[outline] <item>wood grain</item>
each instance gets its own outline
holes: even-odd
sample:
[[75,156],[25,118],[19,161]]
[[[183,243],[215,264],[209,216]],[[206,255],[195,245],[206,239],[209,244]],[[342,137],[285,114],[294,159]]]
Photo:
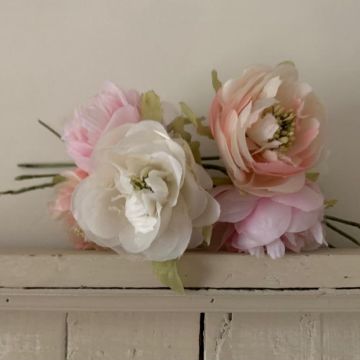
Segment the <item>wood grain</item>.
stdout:
[[152,289],[148,290],[108,289],[0,289],[0,310],[29,310],[36,311],[40,310],[57,311],[120,311],[167,312],[171,311],[178,312],[213,312],[224,311],[265,313],[274,312],[353,312],[360,311],[360,290],[356,289],[337,290],[331,289],[309,290],[226,290],[187,290],[185,295],[179,295],[167,290],[158,290]]
[[[249,255],[230,254],[188,253],[181,260],[179,266],[181,275],[186,287],[207,288],[275,288],[337,288],[360,287],[360,249],[327,249],[311,253],[297,254],[290,254],[276,261],[266,257],[258,259]],[[0,254],[0,287],[44,287],[48,288],[61,287],[120,288],[157,288],[162,286],[153,275],[149,263],[135,256],[123,256],[108,252],[81,251],[72,251],[59,253],[55,252],[24,251],[20,252],[4,253]]]
[[343,314],[338,313],[322,314],[322,328],[323,360],[356,360],[360,359],[360,312],[355,313]]
[[299,313],[265,314],[267,313],[256,314],[236,313],[231,314],[227,313],[206,314],[206,346],[207,360],[258,360],[262,359],[271,360],[321,360],[321,331],[319,318],[319,314]]
[[36,312],[10,311],[6,312],[0,311],[0,360],[65,360],[65,314],[60,312],[55,313],[41,312]]
[[123,360],[127,359],[140,360],[198,360],[199,332],[199,314],[191,313],[183,314],[177,313],[82,313],[69,313],[68,322],[68,355],[67,360]]

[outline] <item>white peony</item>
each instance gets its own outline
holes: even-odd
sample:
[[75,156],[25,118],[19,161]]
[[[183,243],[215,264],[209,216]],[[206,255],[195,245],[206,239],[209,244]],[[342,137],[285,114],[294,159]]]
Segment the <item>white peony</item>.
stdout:
[[218,203],[205,189],[212,186],[211,179],[204,169],[195,162],[188,146],[184,141],[171,139],[163,126],[157,122],[148,120],[133,124],[125,124],[109,132],[100,140],[93,153],[92,171],[89,177],[81,182],[74,193],[72,201],[72,211],[77,222],[88,238],[101,246],[109,247],[118,252],[140,253],[150,260],[163,261],[178,258],[189,246],[198,244],[198,236],[193,237],[194,244],[190,244],[194,227],[200,229],[216,222],[220,211]]

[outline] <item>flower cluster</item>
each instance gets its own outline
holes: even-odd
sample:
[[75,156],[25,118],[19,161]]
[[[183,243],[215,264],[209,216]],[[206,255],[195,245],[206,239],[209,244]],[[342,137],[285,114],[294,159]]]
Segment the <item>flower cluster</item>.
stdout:
[[[105,83],[100,92],[87,103],[76,110],[61,135],[42,122],[51,131],[65,143],[67,152],[73,162],[69,164],[42,164],[38,167],[70,167],[59,174],[23,175],[16,180],[23,180],[35,177],[51,177],[52,182],[0,193],[15,194],[31,190],[55,186],[56,196],[50,207],[53,217],[63,219],[78,249],[110,248],[119,253],[138,254],[154,262],[154,269],[163,282],[175,289],[181,289],[181,282],[176,271],[176,261],[188,249],[200,247],[214,251],[222,250],[247,253],[258,256],[266,253],[273,258],[282,257],[287,249],[296,252],[313,249],[326,244],[322,223],[324,216],[324,198],[310,170],[320,159],[324,143],[325,117],[323,109],[309,84],[299,81],[297,70],[292,62],[284,62],[274,67],[256,66],[247,69],[240,78],[221,83],[213,71],[213,83],[216,93],[209,111],[209,127],[202,117],[197,117],[185,103],[177,107],[162,101],[153,90],[140,94],[136,91],[123,91],[111,82]],[[201,154],[199,135],[216,142],[219,154]],[[27,168],[35,165],[23,164]]]
[[[87,105],[76,110],[73,119],[66,125],[63,137],[68,153],[78,168],[69,176],[66,172],[62,174],[67,179],[64,184],[59,183],[57,199],[51,210],[55,213],[63,213],[68,222],[82,236],[84,245],[90,242],[102,247],[110,248],[119,253],[124,252],[140,254],[153,261],[163,261],[177,259],[189,248],[199,245],[204,240],[199,234],[218,220],[220,211],[219,204],[208,191],[212,189],[212,180],[203,168],[197,163],[187,142],[180,137],[171,137],[164,125],[162,107],[156,94],[152,92],[141,95],[134,91],[124,92],[111,83],[106,83],[98,95],[93,98]],[[77,174],[78,183],[74,187],[73,174]]]
[[292,62],[284,62],[275,67],[258,66],[250,68],[237,80],[230,80],[218,88],[210,110],[209,120],[211,128],[232,185],[216,188],[213,193],[221,206],[220,223],[214,233],[214,247],[246,252],[256,255],[263,254],[265,250],[273,258],[282,257],[287,249],[297,252],[303,249],[312,249],[326,244],[322,227],[324,200],[319,188],[307,179],[307,172],[319,160],[323,147],[325,120],[323,108],[309,85],[299,80],[297,70]]

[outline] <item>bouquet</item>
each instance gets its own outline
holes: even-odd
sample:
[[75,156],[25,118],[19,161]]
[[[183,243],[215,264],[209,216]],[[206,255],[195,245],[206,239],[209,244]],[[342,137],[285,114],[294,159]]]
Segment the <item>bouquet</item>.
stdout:
[[[80,249],[98,249],[109,248],[118,253],[137,254],[152,262],[155,273],[163,283],[178,291],[183,291],[183,286],[176,267],[177,261],[187,250],[228,251],[260,256],[266,254],[274,259],[281,257],[287,251],[298,252],[327,246],[323,224],[328,224],[333,230],[343,232],[329,221],[338,221],[358,226],[358,224],[329,216],[325,220],[324,209],[335,202],[326,201],[316,181],[319,174],[311,170],[321,158],[324,148],[326,118],[323,108],[309,84],[299,80],[295,64],[284,62],[274,67],[254,66],[246,70],[240,78],[221,84],[214,70],[211,77],[216,94],[210,106],[208,121],[203,117],[198,117],[184,102],[176,106],[162,101],[153,90],[140,94],[136,91],[123,91],[111,82],[105,83],[98,94],[87,103],[76,110],[61,135],[42,121],[40,123],[62,140],[72,163],[26,163],[18,166],[29,168],[56,168],[61,170],[57,173],[22,175],[16,179],[49,178],[48,182],[16,190],[5,191],[0,194],[15,194],[54,186],[56,196],[49,206],[52,216],[63,221],[76,247]],[[216,143],[218,152],[213,154],[202,154],[199,137],[204,137]],[[357,241],[345,233],[349,240]]]

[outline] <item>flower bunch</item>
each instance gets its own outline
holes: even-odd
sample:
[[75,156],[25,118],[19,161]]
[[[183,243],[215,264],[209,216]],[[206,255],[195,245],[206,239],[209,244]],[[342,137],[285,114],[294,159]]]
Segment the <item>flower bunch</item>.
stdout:
[[[316,182],[317,174],[309,170],[320,160],[324,145],[326,119],[323,109],[309,84],[299,80],[297,70],[292,62],[284,62],[274,67],[256,66],[247,69],[239,79],[226,81],[223,86],[213,71],[213,85],[216,92],[209,111],[209,127],[202,117],[197,117],[184,102],[177,107],[162,101],[153,90],[140,94],[136,91],[123,91],[111,82],[105,83],[98,94],[76,110],[61,135],[40,120],[40,123],[62,140],[72,163],[27,163],[18,165],[27,168],[67,168],[59,173],[18,176],[17,181],[38,178],[50,178],[50,182],[0,193],[15,194],[54,186],[56,195],[49,208],[54,218],[62,219],[78,249],[96,249],[109,248],[119,253],[138,254],[153,262],[155,272],[162,282],[179,291],[183,289],[181,280],[177,272],[176,262],[186,250],[201,247],[213,251],[243,252],[258,256],[266,253],[274,259],[283,256],[286,250],[297,252],[327,245],[323,230],[325,200]],[[218,154],[201,154],[199,137],[206,137],[217,144]],[[355,224],[342,219],[327,217],[326,224],[334,230],[340,232],[329,220]],[[357,241],[345,234],[352,241]]]
[[324,205],[324,199],[318,187],[307,178],[307,174],[320,158],[324,143],[326,120],[323,108],[309,85],[299,80],[297,70],[292,62],[284,62],[275,67],[255,66],[247,69],[239,79],[227,81],[224,85],[218,84],[216,95],[212,102],[209,118],[211,128],[232,185],[216,188],[213,193],[221,206],[220,222],[217,226],[219,230],[214,233],[214,248],[223,248],[259,255],[265,252],[273,258],[282,257],[287,249],[297,252],[303,249],[312,249],[326,244],[322,226]]

